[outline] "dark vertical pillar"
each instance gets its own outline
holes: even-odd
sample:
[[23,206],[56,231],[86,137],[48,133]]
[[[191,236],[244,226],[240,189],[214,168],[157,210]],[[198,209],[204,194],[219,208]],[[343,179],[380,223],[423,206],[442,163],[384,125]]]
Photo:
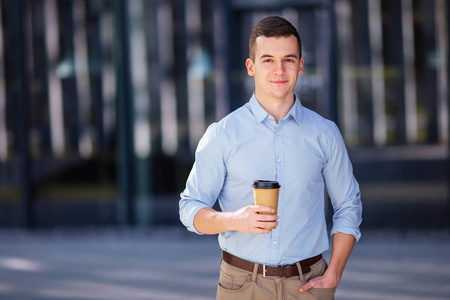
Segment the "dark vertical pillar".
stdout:
[[[354,20],[352,26],[354,44],[353,48],[358,50],[354,53],[355,57],[354,64],[370,70],[371,60],[370,34],[369,30],[368,13],[368,1],[351,1],[352,11],[352,19]],[[360,116],[361,116],[358,121],[360,130],[358,140],[360,145],[365,145],[369,146],[374,145],[373,127],[374,125],[372,99],[371,80],[370,76],[366,76],[355,79],[358,87],[359,87],[357,93]]]
[[417,72],[419,79],[417,83],[419,106],[422,105],[426,112],[426,142],[429,144],[434,144],[438,142],[438,107],[437,102],[437,72],[429,58],[431,54],[435,53],[436,47],[435,2],[418,1],[414,3],[414,10],[419,12],[421,17],[419,22],[415,24],[415,32],[417,32],[417,39],[415,36],[415,41],[417,49],[416,55],[419,59],[420,63],[416,63]]
[[[214,55],[214,9],[217,4],[213,1],[207,0],[203,0],[201,3],[201,10],[202,26],[201,39],[203,48],[206,52],[210,61],[208,61],[212,64],[211,68],[213,68],[213,63],[215,58]],[[206,75],[204,80],[205,84],[205,122],[206,126],[215,121],[216,121],[215,116],[216,108],[215,89],[214,82],[210,79],[214,79],[211,75],[210,70],[207,70],[205,75]]]
[[47,154],[52,152],[51,142],[50,123],[48,120],[50,114],[49,110],[48,71],[48,64],[46,50],[45,38],[47,33],[42,29],[45,28],[44,19],[44,0],[29,1],[31,12],[31,33],[32,51],[31,55],[33,63],[33,69],[32,82],[31,86],[36,86],[40,88],[34,90],[31,94],[34,103],[30,105],[32,122],[31,126],[37,128],[42,136],[38,144],[39,150],[39,154],[43,153]]
[[134,210],[133,165],[133,142],[132,119],[133,106],[132,95],[130,66],[130,62],[128,10],[127,1],[123,0],[114,0],[115,28],[116,37],[115,42],[115,60],[117,79],[116,87],[117,89],[116,95],[117,115],[118,161],[119,190],[120,190],[118,210],[118,215],[119,223],[124,224],[135,224]]
[[102,76],[101,67],[104,62],[101,43],[100,22],[100,15],[102,12],[101,2],[86,1],[85,5],[87,28],[86,32],[87,36],[87,42],[90,83],[90,91],[92,102],[91,113],[92,119],[88,121],[97,129],[98,142],[102,150],[106,145],[103,128],[103,101],[104,97],[102,87]]
[[13,68],[15,72],[14,76],[16,89],[13,94],[18,106],[17,114],[20,161],[20,182],[22,197],[22,225],[30,229],[35,227],[36,223],[35,216],[35,207],[32,177],[32,160],[29,147],[29,121],[30,117],[29,104],[29,94],[26,70],[26,66],[24,22],[25,22],[23,14],[25,5],[23,1],[13,1],[11,8],[12,17],[11,18],[13,31],[15,35],[13,49],[14,49],[13,62]]
[[230,112],[241,106],[247,100],[244,96],[244,90],[242,80],[240,77],[241,71],[243,69],[245,60],[243,61],[241,57],[243,55],[240,51],[241,47],[240,43],[242,40],[242,11],[232,9],[231,4],[225,4],[228,5],[227,14],[227,39],[228,41],[225,53],[227,53],[228,71],[227,73],[229,86],[229,100]]
[[187,73],[188,65],[187,58],[186,23],[186,2],[183,0],[175,0],[173,8],[174,32],[174,39],[175,65],[174,63],[177,105],[177,113],[179,136],[179,152],[181,152],[182,156],[190,151],[189,142],[188,105],[187,88]]
[[[402,19],[402,7],[400,1],[386,1],[382,3],[382,13],[391,16],[383,22],[383,34],[384,52],[383,54],[385,65],[400,69],[404,68],[403,55]],[[403,145],[407,143],[406,130],[405,100],[404,89],[404,79],[399,77],[391,77],[386,76],[385,85],[386,83],[386,91],[390,91],[386,95],[386,113],[396,121],[394,129],[388,129],[388,143],[391,144],[393,143]]]
[[59,64],[59,77],[61,78],[63,97],[64,116],[63,118],[68,135],[68,145],[67,149],[72,152],[78,153],[79,149],[79,136],[82,131],[79,120],[79,97],[77,87],[77,80],[75,72],[75,66],[74,33],[75,29],[74,18],[74,5],[72,0],[62,0],[56,1],[58,8],[58,20],[60,36],[60,49],[61,61]]

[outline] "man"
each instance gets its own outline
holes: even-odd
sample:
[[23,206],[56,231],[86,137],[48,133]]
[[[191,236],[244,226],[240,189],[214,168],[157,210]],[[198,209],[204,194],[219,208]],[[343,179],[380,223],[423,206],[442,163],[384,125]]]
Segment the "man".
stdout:
[[[362,208],[358,183],[354,178],[351,164],[341,135],[335,124],[302,106],[294,91],[298,76],[303,73],[304,60],[301,56],[301,42],[298,32],[293,25],[281,17],[269,17],[260,21],[253,30],[249,42],[250,57],[246,62],[247,73],[255,80],[255,92],[249,102],[220,121],[210,126],[199,143],[196,153],[195,162],[180,201],[180,218],[184,225],[191,231],[201,234],[219,234],[219,244],[223,251],[217,299],[334,299],[335,290],[341,278],[345,265],[355,243],[359,239]],[[254,180],[277,180],[281,185],[277,215],[259,214],[265,212],[273,212],[272,208],[253,204],[252,185]],[[333,246],[329,267],[320,254],[329,249],[324,210],[324,194],[325,184],[334,209],[332,235]],[[222,211],[217,211],[212,208],[218,198]]]

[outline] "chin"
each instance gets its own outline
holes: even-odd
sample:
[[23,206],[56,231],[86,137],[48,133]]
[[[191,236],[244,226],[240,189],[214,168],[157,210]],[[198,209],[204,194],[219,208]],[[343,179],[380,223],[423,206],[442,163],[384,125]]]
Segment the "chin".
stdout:
[[275,98],[282,100],[283,100],[291,94],[289,93],[272,93],[272,97]]

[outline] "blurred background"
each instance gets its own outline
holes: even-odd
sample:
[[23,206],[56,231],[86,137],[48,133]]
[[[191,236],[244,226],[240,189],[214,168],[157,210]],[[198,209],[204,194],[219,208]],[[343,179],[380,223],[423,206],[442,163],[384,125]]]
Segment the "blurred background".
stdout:
[[450,4],[444,0],[132,0],[1,0],[0,5],[0,228],[42,228],[72,226],[159,225],[181,226],[178,219],[178,200],[193,162],[196,145],[208,125],[247,102],[253,92],[253,79],[247,75],[244,64],[248,54],[248,39],[255,22],[268,15],[279,15],[291,21],[298,29],[302,38],[305,69],[296,90],[303,104],[337,123],[345,139],[362,192],[365,228],[442,228],[450,226],[449,89],[449,23]]

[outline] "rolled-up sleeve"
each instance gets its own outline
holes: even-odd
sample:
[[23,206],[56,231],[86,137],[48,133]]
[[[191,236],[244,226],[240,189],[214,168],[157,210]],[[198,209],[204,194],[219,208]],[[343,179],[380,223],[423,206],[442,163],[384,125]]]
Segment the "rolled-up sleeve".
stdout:
[[353,235],[357,241],[361,238],[361,233],[359,227],[362,221],[362,205],[359,185],[353,174],[353,169],[343,138],[334,122],[329,140],[330,142],[327,161],[323,171],[327,189],[334,211],[333,218],[333,226],[331,231],[331,235],[340,232]]
[[194,226],[194,218],[198,211],[206,207],[212,207],[215,203],[222,188],[226,171],[222,154],[222,146],[216,128],[216,124],[212,124],[207,130],[198,145],[195,156],[195,161],[186,183],[186,189],[180,194],[179,211],[181,221],[186,227],[190,231],[200,234]]

